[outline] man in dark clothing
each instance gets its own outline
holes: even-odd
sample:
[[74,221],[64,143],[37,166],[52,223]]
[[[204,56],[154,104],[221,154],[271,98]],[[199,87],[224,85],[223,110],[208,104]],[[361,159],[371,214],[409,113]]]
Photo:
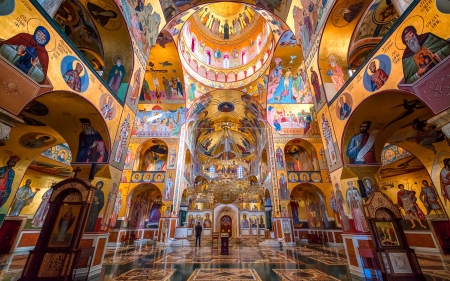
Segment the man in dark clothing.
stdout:
[[197,242],[198,240],[198,244],[199,248],[201,246],[200,243],[202,228],[201,224],[199,223],[201,222],[197,222],[197,224],[195,228],[196,238],[195,248],[196,246],[197,248]]

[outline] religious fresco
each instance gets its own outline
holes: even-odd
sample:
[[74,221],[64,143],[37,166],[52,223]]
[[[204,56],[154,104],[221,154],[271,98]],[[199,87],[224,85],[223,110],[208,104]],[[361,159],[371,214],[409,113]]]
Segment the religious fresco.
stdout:
[[55,138],[51,136],[41,132],[31,132],[33,133],[28,133],[21,136],[19,140],[19,144],[23,147],[29,149],[38,149],[47,147],[52,145],[55,144]]
[[161,172],[154,172],[148,171],[150,172],[133,172],[131,176],[131,180],[130,181],[134,183],[163,183],[165,179],[166,174]]
[[384,184],[383,192],[389,196],[400,208],[404,217],[403,226],[410,230],[429,230],[428,224],[426,223],[426,219],[447,218],[447,213],[449,209],[446,205],[446,197],[442,193],[433,183],[427,171],[422,164],[422,169],[412,172],[389,177],[383,177]]
[[139,102],[141,91],[141,87],[144,80],[144,72],[143,68],[137,67],[135,71],[131,76],[130,80],[131,80],[128,86],[127,91],[125,102],[130,108],[133,112],[135,112],[137,108]]
[[[268,66],[266,62],[270,60],[274,43],[273,36],[269,26],[264,18],[252,8],[245,5],[232,3],[222,11],[222,4],[212,4],[200,9],[185,22],[178,45],[182,63],[189,75],[206,85],[221,89],[242,87],[256,80],[261,74],[266,72]],[[223,34],[225,25],[227,32]],[[234,27],[229,25],[236,25],[238,30]],[[218,21],[223,22],[221,26]]]
[[[305,192],[304,196],[306,212],[307,216],[308,224],[310,228],[328,228],[329,226],[328,218],[326,212],[326,208],[323,201],[320,197],[314,194],[309,192]],[[325,207],[325,210],[322,208]]]
[[391,71],[391,63],[390,58],[386,55],[380,54],[371,60],[367,65],[366,70],[363,77],[363,82],[364,86],[367,91],[371,91],[373,92],[381,89],[389,78]]
[[289,135],[319,135],[318,125],[314,111],[314,106],[305,104],[297,105],[291,105],[269,104],[268,107],[268,113],[267,119],[270,125],[274,128],[276,132],[282,135],[286,134]]
[[[418,76],[411,76],[420,68],[419,63],[420,52],[414,53],[404,42],[404,33],[409,32],[413,39],[417,38],[417,46],[413,47],[417,49],[422,48],[425,44],[426,40],[435,40],[438,49],[432,51],[439,53],[445,59],[448,46],[445,42],[439,39],[445,30],[439,26],[447,21],[448,17],[443,17],[433,30],[424,24],[425,21],[432,20],[435,14],[432,10],[434,9],[432,5],[429,5],[430,9],[427,13],[418,15],[420,8],[415,8],[408,17],[399,27],[387,40],[374,56],[376,58],[383,56],[388,56],[391,63],[391,71],[389,79],[386,79],[381,89],[397,88],[397,86],[406,85],[401,83],[410,83],[422,78]],[[418,144],[422,142],[421,132],[429,132],[433,134],[433,141],[424,143],[424,147],[437,153],[437,147],[445,147],[445,138],[440,136],[439,130],[437,130],[425,122],[423,116],[415,121],[413,116],[419,117],[420,113],[423,115],[426,109],[425,103],[413,97],[408,97],[404,96],[394,101],[391,95],[392,108],[389,113],[390,118],[384,115],[385,119],[383,127],[380,123],[379,129],[388,128],[392,126],[397,127],[403,123],[406,127],[402,129],[402,133],[399,132],[390,142],[395,144],[396,139],[404,140],[408,139],[407,130],[409,130],[409,140]],[[358,107],[372,92],[367,90],[363,79],[367,72],[366,67],[363,72],[355,73],[355,79],[342,91],[351,93],[354,108]],[[424,94],[420,94],[424,101],[435,110],[441,110],[448,106],[445,105],[446,97],[438,95],[428,97],[428,93]],[[346,122],[338,122],[337,118],[333,121],[335,132],[339,133],[346,127]],[[421,73],[425,73],[425,71],[433,71],[427,65]],[[361,125],[363,121],[372,121],[368,114],[367,119],[358,121]],[[429,66],[434,66],[439,67],[439,65],[433,61]],[[330,107],[332,109],[336,106],[337,98]],[[371,126],[372,130],[377,124],[372,122]],[[377,116],[383,116],[378,110]],[[420,41],[417,36],[422,36]],[[409,147],[411,144],[405,144]],[[356,124],[353,126],[361,126]],[[341,136],[337,136],[339,140]]]
[[381,0],[374,0],[365,11],[358,23],[352,36],[349,49],[348,62],[352,69],[356,69],[363,63],[367,56],[373,49],[376,46],[392,27],[399,17],[398,13],[391,1]]
[[340,152],[338,144],[336,140],[335,132],[333,129],[333,124],[330,116],[330,112],[328,111],[328,107],[324,107],[319,113],[319,118],[322,139],[324,144],[323,149],[328,168],[331,172],[342,165],[342,160],[340,156]]
[[64,164],[69,166],[72,160],[72,154],[69,147],[67,143],[63,143],[54,146],[45,150],[45,151],[41,153],[41,155]]
[[312,48],[312,44],[317,36],[320,36],[320,32],[329,13],[333,5],[336,1],[331,0],[316,2],[309,0],[303,0],[298,3],[292,3],[286,22],[295,33],[294,34],[297,44],[301,47],[303,56],[306,57]]
[[102,211],[105,204],[105,192],[103,189],[105,185],[105,182],[101,180],[96,181],[98,182],[93,183],[93,184],[96,188],[88,216],[88,217],[85,229],[86,232],[93,232],[96,228],[98,217],[101,211]]
[[267,69],[265,73],[266,74],[261,75],[259,78],[243,87],[237,88],[236,90],[240,91],[246,94],[247,94],[256,100],[260,104],[263,106],[266,102],[267,96],[267,89],[268,79],[269,69]]
[[337,1],[333,9],[330,9],[330,17],[324,25],[323,35],[317,48],[320,55],[317,62],[324,85],[325,91],[329,101],[334,97],[334,96],[342,87],[347,79],[349,78],[347,57],[348,49],[353,32],[361,16],[369,3],[367,0],[342,0]]
[[[136,171],[165,172],[167,168],[168,154],[169,153],[167,144],[163,141],[158,139],[150,139],[141,144],[141,145],[136,152],[137,155],[139,155],[134,164],[133,170]],[[156,177],[152,177],[148,180],[155,179],[156,181]],[[142,179],[147,181],[147,177]],[[139,179],[136,177],[132,179]],[[164,179],[164,177],[161,178]]]
[[[184,74],[184,80],[186,87],[186,105],[188,108],[193,104],[194,104],[196,100],[214,89],[209,87],[198,81],[194,78],[189,75]],[[185,72],[186,74],[186,70],[184,70]]]
[[[225,5],[218,3],[220,4],[213,4],[200,8],[194,16],[203,26],[208,29],[214,34],[222,34],[223,39],[233,39],[233,37],[241,34],[241,32],[251,25],[254,20],[255,15],[259,15],[248,6],[235,3],[227,3],[228,8],[223,6]],[[236,17],[234,18],[230,18],[231,15]]]
[[[318,156],[315,148],[310,144],[301,140],[295,140],[288,142],[285,146],[284,151],[287,171],[293,172],[306,171],[320,171],[320,166]],[[293,181],[301,181],[305,179],[302,177],[297,179]],[[308,175],[306,182],[311,178]],[[320,174],[319,177],[320,180]]]
[[110,158],[110,164],[115,167],[119,168],[123,167],[124,163],[128,150],[128,143],[131,136],[132,127],[133,123],[133,120],[135,116],[132,110],[126,106],[125,106],[119,126],[112,148],[113,153]]
[[0,42],[0,55],[36,82],[40,83],[44,83],[47,74],[49,61],[48,48],[55,48],[55,40],[51,31],[36,21],[32,21],[28,26],[28,32],[20,33],[4,41]]
[[100,35],[94,22],[95,20],[82,4],[77,0],[64,0],[61,4],[54,17],[55,22],[57,23],[63,32],[72,42],[86,57],[90,57],[90,62],[96,71],[100,71],[104,69],[105,63],[105,56],[102,44],[102,40]]
[[181,127],[185,121],[185,117],[186,111],[184,107],[179,105],[139,105],[139,109],[136,116],[131,134],[136,137],[179,137]]
[[166,35],[169,39],[163,43],[157,40],[157,45],[154,46],[150,55],[148,66],[149,69],[146,70],[145,77],[140,95],[140,103],[184,103],[186,98],[184,88],[183,71],[176,47],[170,35]]
[[386,143],[383,149],[381,154],[382,164],[385,165],[390,163],[395,162],[411,155],[411,153],[404,149],[396,145],[388,143]]
[[[301,49],[298,45],[290,46],[284,46],[282,42],[278,44],[273,57],[273,61],[268,79],[268,86],[267,95],[268,103],[294,103],[313,104],[313,96],[305,70],[305,66],[302,62],[302,58],[299,54]],[[284,33],[292,36],[292,33],[288,32]]]
[[320,173],[321,172],[288,172],[288,179],[289,183],[296,183],[309,182],[313,182],[317,183],[322,182],[322,177]]
[[[83,92],[83,96],[90,101],[100,110],[100,106],[97,100],[98,90],[104,93],[108,92],[101,82],[94,77],[90,72],[91,71],[75,54],[52,27],[48,25],[36,9],[30,7],[26,8],[23,4],[18,3],[16,8],[12,14],[1,18],[2,23],[5,28],[0,33],[0,38],[9,38],[12,40],[9,45],[8,39],[2,42],[1,49],[9,48],[14,45],[19,44],[26,46],[34,46],[33,56],[38,64],[26,66],[27,69],[22,69],[33,79],[40,77],[38,82],[50,83],[54,89],[60,89]],[[31,100],[36,95],[36,91],[32,96],[24,97],[9,105],[10,101],[3,105],[7,108],[12,106],[16,107]],[[115,118],[107,121],[107,123],[110,129],[114,130],[119,119]],[[33,16],[30,20],[25,20],[21,14],[25,12]],[[42,43],[38,45],[32,35],[36,32],[37,39]],[[11,53],[7,60],[11,59],[12,63],[17,63]],[[20,24],[14,24],[16,18],[21,18]],[[39,124],[34,122],[28,116],[29,123]]]
[[351,93],[343,93],[339,98],[339,104],[336,108],[336,114],[340,120],[344,120],[348,118],[350,115],[352,111],[353,107],[353,100],[350,94]]
[[141,0],[133,1],[115,0],[115,2],[119,8],[129,28],[130,32],[136,41],[137,45],[145,58],[147,58],[150,52],[151,47],[156,44],[157,37],[161,28],[164,26],[165,22],[159,1]]
[[[319,112],[323,106],[324,106],[327,101],[327,97],[325,91],[322,79],[319,74],[319,72],[314,64],[309,65],[309,69],[305,67],[305,71],[307,74],[308,83],[307,83],[310,87],[311,92],[313,97],[313,101],[315,108],[316,112]],[[312,59],[312,61],[316,61],[317,59],[317,53]]]

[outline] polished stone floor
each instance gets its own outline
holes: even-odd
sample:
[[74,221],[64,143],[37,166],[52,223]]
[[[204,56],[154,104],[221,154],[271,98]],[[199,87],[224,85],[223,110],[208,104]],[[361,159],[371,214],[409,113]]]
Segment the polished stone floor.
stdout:
[[[325,247],[317,245],[278,248],[258,247],[258,241],[235,241],[230,247],[230,255],[220,255],[219,249],[212,249],[210,241],[206,240],[202,248],[188,247],[160,247],[144,244],[107,249],[101,275],[89,280],[130,280],[155,281],[186,280],[190,281],[199,280],[271,280],[308,280],[313,281],[352,280],[349,273],[344,249],[339,247]],[[418,253],[419,261],[427,280],[450,280],[450,257],[444,256]],[[15,280],[19,278],[27,257],[27,252],[0,257],[0,280]]]

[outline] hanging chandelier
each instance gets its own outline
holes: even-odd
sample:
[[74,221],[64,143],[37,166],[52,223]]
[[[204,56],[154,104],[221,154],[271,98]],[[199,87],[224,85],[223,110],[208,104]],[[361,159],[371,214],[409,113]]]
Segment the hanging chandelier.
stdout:
[[261,187],[257,182],[256,178],[249,180],[252,172],[250,162],[244,159],[235,141],[231,131],[232,122],[222,122],[220,125],[222,129],[222,133],[215,148],[211,153],[212,157],[203,162],[202,167],[202,172],[205,180],[193,185],[192,187],[188,188],[188,193],[196,196],[196,202],[200,203],[206,201],[211,202],[206,199],[213,197],[213,202],[225,204],[230,204],[239,201],[243,201],[248,197],[253,197],[257,194],[261,194]]

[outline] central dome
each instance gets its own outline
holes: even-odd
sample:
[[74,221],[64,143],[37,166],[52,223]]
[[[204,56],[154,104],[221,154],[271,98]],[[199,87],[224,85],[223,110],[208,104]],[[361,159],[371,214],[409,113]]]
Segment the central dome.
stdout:
[[225,2],[205,5],[186,20],[179,38],[179,50],[182,55],[182,63],[185,71],[198,81],[215,88],[234,88],[243,82],[250,83],[262,74],[268,66],[274,45],[272,31],[265,18],[252,8],[244,4]]

